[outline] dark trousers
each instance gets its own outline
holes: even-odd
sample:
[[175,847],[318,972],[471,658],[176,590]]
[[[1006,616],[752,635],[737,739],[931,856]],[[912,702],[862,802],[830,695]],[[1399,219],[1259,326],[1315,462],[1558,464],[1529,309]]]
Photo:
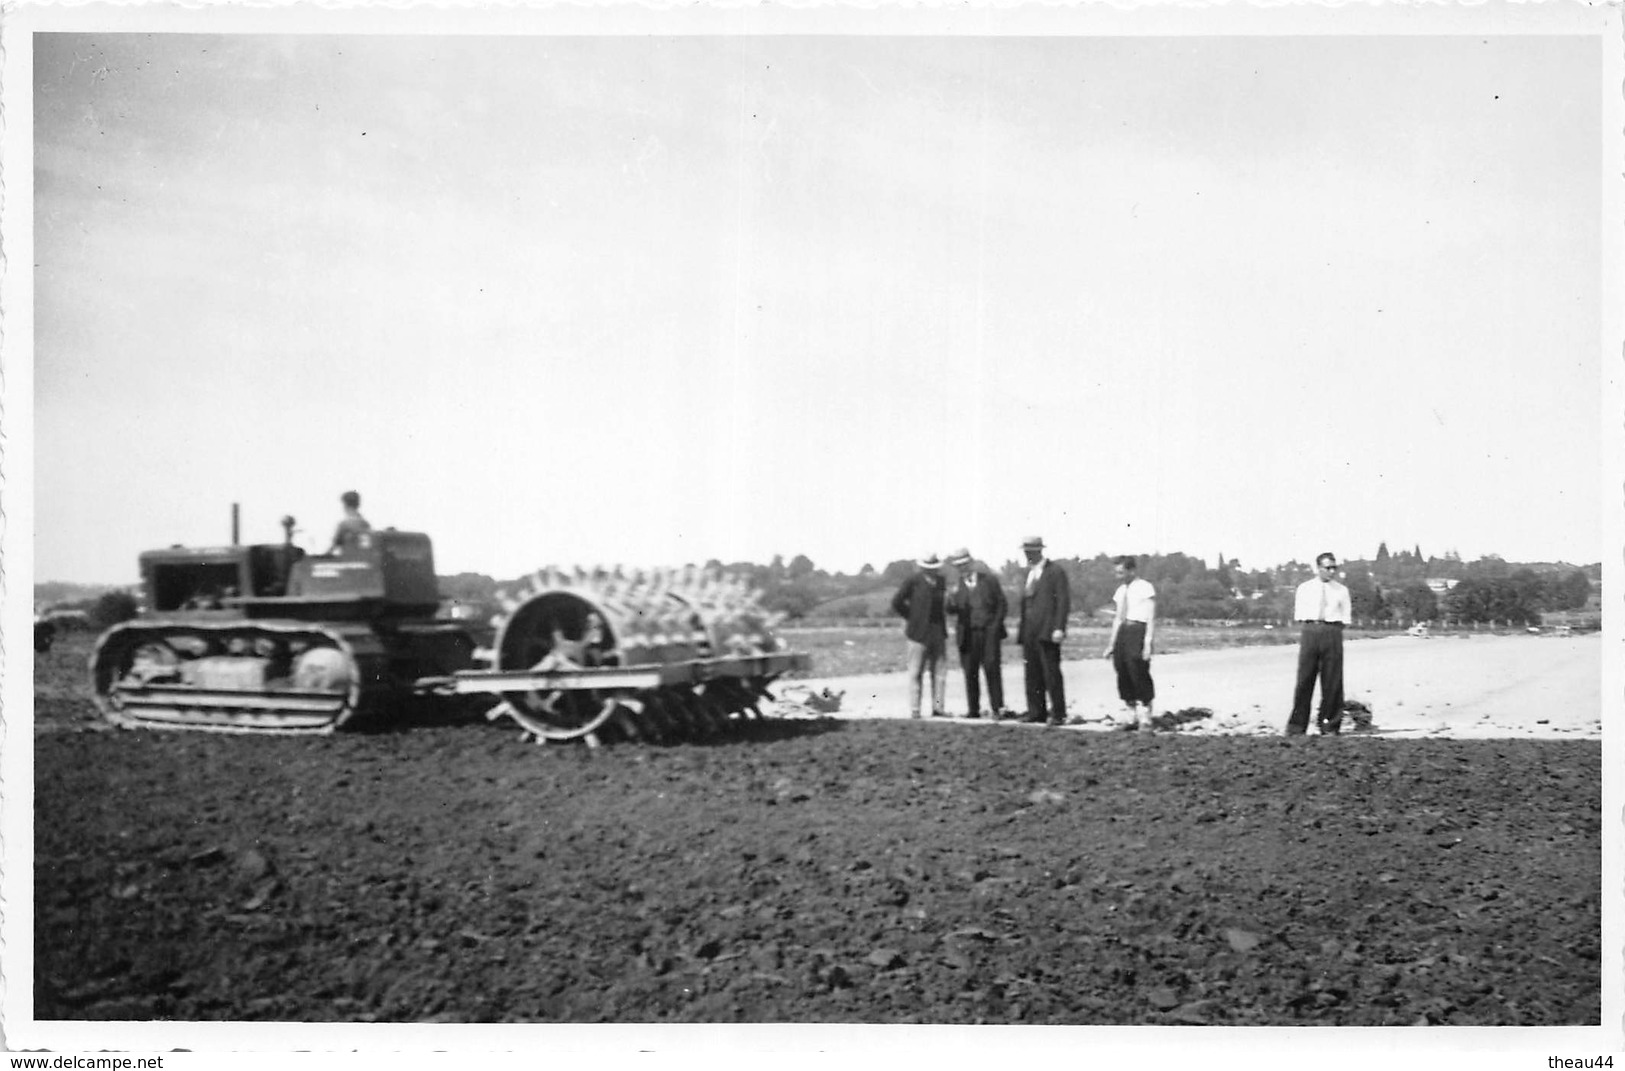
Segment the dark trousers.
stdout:
[[1119,627],[1112,654],[1120,699],[1126,704],[1151,704],[1155,696],[1154,684],[1150,672],[1150,662],[1143,657],[1146,623],[1126,621]]
[[1023,645],[1025,666],[1025,686],[1028,716],[1034,718],[1046,718],[1046,692],[1049,698],[1048,719],[1054,721],[1064,721],[1066,714],[1064,684],[1060,667],[1060,645],[1046,640],[1029,640]]
[[1301,733],[1307,730],[1311,703],[1317,677],[1322,692],[1318,720],[1324,731],[1337,732],[1340,727],[1344,697],[1343,672],[1343,635],[1341,626],[1333,623],[1304,622],[1300,638],[1297,677],[1293,705],[1288,724],[1288,731]]
[[961,638],[960,659],[965,678],[968,714],[978,714],[980,701],[980,678],[985,674],[991,710],[995,715],[1004,707],[1001,658],[1001,640],[995,628],[969,628]]

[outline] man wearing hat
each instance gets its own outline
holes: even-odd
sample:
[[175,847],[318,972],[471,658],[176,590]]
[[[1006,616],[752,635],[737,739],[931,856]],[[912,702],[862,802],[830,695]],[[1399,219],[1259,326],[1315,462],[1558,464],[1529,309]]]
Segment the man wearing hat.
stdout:
[[1070,606],[1069,582],[1065,570],[1045,557],[1043,539],[1034,535],[1022,543],[1029,567],[1023,589],[1018,637],[1024,654],[1027,707],[1025,721],[1056,726],[1067,722],[1064,686],[1060,665],[1060,646],[1064,638]]
[[908,643],[911,718],[920,718],[923,674],[929,669],[932,688],[932,717],[945,717],[946,679],[945,673],[946,625],[945,585],[940,561],[933,552],[918,561],[918,571],[903,583],[892,600],[892,610],[906,620],[905,633]]
[[1322,735],[1339,735],[1343,709],[1343,629],[1351,619],[1351,604],[1348,589],[1337,578],[1339,568],[1335,554],[1324,552],[1316,557],[1316,576],[1296,588],[1294,617],[1301,625],[1297,676],[1293,705],[1286,731],[1288,736],[1301,736],[1307,732],[1310,708],[1317,676],[1320,682],[1321,700],[1317,722]]
[[948,600],[948,611],[955,616],[958,649],[965,682],[968,718],[980,718],[980,677],[986,676],[991,717],[996,720],[1004,714],[1001,656],[1002,641],[1007,634],[1004,622],[1007,611],[1007,600],[999,580],[971,556],[967,548],[959,548],[948,559],[955,568],[957,577]]

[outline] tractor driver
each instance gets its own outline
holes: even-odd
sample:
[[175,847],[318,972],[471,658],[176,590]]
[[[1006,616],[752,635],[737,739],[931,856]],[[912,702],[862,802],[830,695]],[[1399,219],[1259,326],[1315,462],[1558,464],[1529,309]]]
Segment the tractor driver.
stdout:
[[360,545],[363,533],[371,532],[371,524],[359,513],[360,497],[354,490],[344,492],[341,496],[341,501],[344,511],[344,516],[339,522],[336,528],[329,554],[338,553],[347,548],[352,548]]

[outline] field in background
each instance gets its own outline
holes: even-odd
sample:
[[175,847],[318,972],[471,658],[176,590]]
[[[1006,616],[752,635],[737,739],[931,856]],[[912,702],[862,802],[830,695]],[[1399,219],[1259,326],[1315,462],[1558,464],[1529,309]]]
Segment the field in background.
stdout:
[[[814,663],[808,672],[791,675],[807,678],[829,678],[905,671],[907,651],[900,621],[863,625],[854,624],[810,627],[784,626],[779,633],[793,649],[811,654]],[[1297,643],[1298,630],[1294,627],[1267,629],[1255,626],[1208,626],[1166,625],[1157,629],[1156,652],[1165,655],[1197,650]],[[1071,630],[1062,646],[1062,660],[1100,658],[1110,635],[1109,627],[1091,625]],[[1399,635],[1401,629],[1352,629],[1345,632],[1348,640]],[[1014,640],[1014,622],[1005,645],[1004,663],[1020,664],[1021,652]],[[1517,633],[1524,629],[1477,629],[1478,634]],[[1475,630],[1433,630],[1433,636],[1447,636]],[[958,656],[950,649],[951,661]]]

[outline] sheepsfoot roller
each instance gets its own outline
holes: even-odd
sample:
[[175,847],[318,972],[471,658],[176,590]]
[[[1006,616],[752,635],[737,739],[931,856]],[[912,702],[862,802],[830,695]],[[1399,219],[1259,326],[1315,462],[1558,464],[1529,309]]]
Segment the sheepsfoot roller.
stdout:
[[656,741],[705,738],[727,731],[738,720],[762,717],[759,701],[772,698],[767,686],[784,673],[808,667],[807,656],[786,650],[773,631],[778,618],[761,610],[757,594],[735,580],[690,569],[626,573],[566,573],[550,569],[536,573],[522,597],[506,599],[491,653],[491,671],[463,671],[433,686],[452,694],[491,694],[500,699],[487,716],[511,718],[535,742],[580,740],[592,746],[613,738]]

